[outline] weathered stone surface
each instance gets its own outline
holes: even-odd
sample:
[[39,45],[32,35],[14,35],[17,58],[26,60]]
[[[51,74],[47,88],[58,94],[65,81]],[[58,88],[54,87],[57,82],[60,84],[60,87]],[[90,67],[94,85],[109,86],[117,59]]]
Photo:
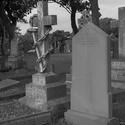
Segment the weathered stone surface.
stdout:
[[119,10],[119,51],[120,57],[125,57],[125,13],[124,15],[125,11],[125,7],[120,7]]
[[118,120],[114,118],[110,119],[106,118],[93,115],[88,114],[84,114],[80,112],[74,111],[76,110],[72,111],[74,110],[70,110],[66,113],[68,114],[65,114],[66,120],[67,120],[69,124],[76,125],[84,125],[82,124],[89,125],[119,125],[119,121]]
[[125,81],[125,70],[112,70],[111,73],[111,79],[114,80],[121,81]]
[[31,84],[27,85],[26,86],[26,96],[30,98],[36,98],[37,99],[38,98],[44,100],[45,103],[47,103],[47,101],[59,98],[67,96],[66,95],[66,85],[64,84],[60,85],[56,85],[52,87],[48,87],[44,86],[45,87],[38,86]]
[[0,82],[0,90],[6,89],[11,87],[19,85],[20,82],[15,80],[10,79],[6,79],[1,81]]
[[51,100],[46,103],[43,101],[45,100],[43,100],[39,98],[40,99],[32,98],[24,97],[19,99],[19,101],[23,104],[25,104],[32,108],[44,111],[54,106],[61,105],[59,104],[69,103],[70,100],[69,97],[65,96],[67,97],[58,98],[53,100]]
[[47,101],[47,97],[46,90],[43,88],[39,86],[35,86],[31,84],[27,84],[29,85],[26,85],[26,97],[31,98],[37,98],[35,99],[40,98],[38,99],[42,98],[40,99],[44,100],[45,103]]
[[44,25],[57,25],[57,16],[55,15],[48,15],[50,16],[45,16],[43,19]]
[[56,99],[59,98],[67,96],[66,95],[66,85],[62,85],[60,86],[49,88],[47,90],[47,99],[50,100]]
[[37,73],[32,76],[32,80],[34,85],[38,85],[45,86],[43,85],[54,83],[54,82],[65,81],[66,77],[65,74],[61,74],[49,73]]
[[125,69],[125,60],[115,60],[111,62],[111,68],[114,69],[123,69],[121,70]]
[[110,62],[109,54],[111,53],[107,50],[109,50],[108,41],[108,35],[99,28],[93,24],[92,23],[88,23],[73,37],[72,52],[72,77],[71,98],[71,109],[66,112],[65,114],[65,118],[70,121],[74,125],[84,125],[82,124],[91,125],[107,125],[109,122],[109,118],[111,115],[111,110],[109,106],[111,105],[111,99],[110,101],[111,96],[109,95],[108,91],[110,91],[111,85],[109,70]]
[[112,87],[117,88],[124,89],[125,91],[125,82],[118,81],[116,82],[112,82]]
[[19,66],[18,62],[19,64],[19,59],[20,59],[18,55],[18,57],[16,56],[9,56],[8,59],[8,64],[7,62],[8,67],[11,67],[13,69],[17,69]]
[[72,81],[72,74],[66,74],[66,81],[70,81],[68,82]]
[[71,73],[72,58],[71,54],[54,54],[50,56],[49,63],[49,67],[48,67],[50,71],[51,71],[57,74],[66,73]]

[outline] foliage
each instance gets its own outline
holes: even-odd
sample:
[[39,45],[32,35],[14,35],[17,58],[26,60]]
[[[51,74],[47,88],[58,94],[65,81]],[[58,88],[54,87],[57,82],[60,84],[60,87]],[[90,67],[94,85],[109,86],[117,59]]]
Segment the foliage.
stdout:
[[5,54],[4,49],[4,43],[7,35],[8,37],[9,50],[10,48],[11,50],[10,45],[11,47],[11,41],[14,37],[16,28],[17,21],[21,21],[26,22],[23,17],[27,15],[29,13],[30,13],[32,8],[36,7],[37,3],[37,0],[17,0],[19,1],[15,0],[1,0],[0,3],[0,28],[1,44],[1,52],[3,56]]
[[20,35],[19,42],[19,50],[25,53],[27,53],[27,51],[32,49],[33,45],[33,39],[30,33],[28,31],[27,33],[21,36]]
[[113,21],[117,22],[118,20],[110,18],[106,18],[108,17],[100,19],[100,28],[104,30],[105,32],[109,34],[113,33],[117,38],[118,36],[118,27],[117,26],[114,28],[111,27],[111,22]]
[[[60,6],[66,7],[65,8],[70,14],[73,10],[77,9],[75,10],[80,12],[85,9],[90,9],[90,5],[89,1],[85,0],[87,1],[83,0],[52,0],[52,1],[57,3],[61,5]],[[74,7],[74,8],[73,9],[73,7]]]
[[74,35],[75,34],[78,32],[78,28],[77,27],[75,18],[76,14],[76,12],[80,12],[86,9],[87,9],[87,10],[91,8],[90,3],[88,0],[84,1],[85,0],[52,0],[52,1],[57,3],[61,5],[60,6],[64,7],[71,15],[71,26],[73,30]]
[[30,13],[32,8],[36,7],[37,3],[37,0],[17,0],[19,1],[15,0],[10,0],[12,1],[6,0],[1,0],[0,2],[3,6],[3,9],[6,11],[7,15],[12,22],[13,24],[15,19],[15,21],[19,20],[23,20],[23,17]]
[[1,0],[0,3],[0,17],[4,26],[5,26],[6,30],[11,38],[13,38],[14,34],[15,28],[17,21],[26,21],[22,18],[25,16],[29,13],[30,13],[32,8],[35,7],[36,7],[37,3],[37,0],[29,0],[31,1],[25,0],[10,0],[12,1],[8,0]]
[[49,35],[48,39],[50,44],[53,46],[55,52],[56,51],[64,53],[62,52],[64,52],[65,44],[65,40],[66,40],[71,37],[71,34],[69,32],[65,32],[62,30],[58,30]]

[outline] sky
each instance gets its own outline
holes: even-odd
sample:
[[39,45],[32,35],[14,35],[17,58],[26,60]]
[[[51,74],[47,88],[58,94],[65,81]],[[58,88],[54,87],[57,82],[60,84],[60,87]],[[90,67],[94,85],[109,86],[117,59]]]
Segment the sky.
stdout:
[[[58,30],[70,31],[70,32],[72,31],[70,23],[70,15],[65,9],[61,7],[58,4],[52,3],[50,4],[49,5],[49,15],[57,15],[57,25],[52,26],[53,28],[52,32],[53,31]],[[125,7],[125,0],[98,0],[99,2],[99,6],[101,14],[102,15],[101,18],[108,17],[109,17],[113,18],[118,19],[118,8],[121,7]],[[28,24],[18,23],[18,25],[21,29],[22,30],[21,33],[24,34],[27,30],[29,27],[29,25]],[[37,11],[38,10],[34,9],[31,14],[29,14],[26,18],[28,21],[30,17],[31,15],[32,17],[32,15],[37,13]],[[80,14],[77,14],[76,21],[80,16]]]

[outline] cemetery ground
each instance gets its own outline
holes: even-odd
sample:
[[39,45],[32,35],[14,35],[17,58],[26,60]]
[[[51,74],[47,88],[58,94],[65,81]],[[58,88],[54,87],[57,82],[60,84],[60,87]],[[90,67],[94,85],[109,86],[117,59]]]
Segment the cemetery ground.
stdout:
[[[44,72],[44,56],[46,56],[45,50],[47,46],[41,46],[48,44],[43,37],[43,44],[38,47],[36,45],[36,50],[38,59],[38,63],[39,67],[34,68],[36,64],[34,63],[34,59],[33,55],[27,55],[24,62],[23,67],[18,68],[19,61],[17,60],[20,59],[17,55],[17,50],[13,48],[11,54],[8,59],[10,63],[9,65],[14,70],[5,70],[0,73],[0,124],[3,125],[52,125],[107,125],[125,125],[125,84],[124,86],[125,78],[125,59],[122,57],[125,57],[125,47],[124,43],[125,39],[124,34],[125,30],[123,30],[124,19],[120,19],[119,36],[121,45],[120,48],[119,58],[112,60],[111,55],[110,40],[108,35],[98,27],[91,22],[88,22],[82,26],[78,33],[72,38],[72,53],[68,54],[67,53],[63,54],[54,54],[49,57],[47,65],[46,72]],[[48,33],[50,30],[50,26],[56,23],[56,16],[48,16],[47,12],[45,17],[46,23],[43,23],[41,27],[37,28],[39,33],[39,28],[43,27],[43,36],[45,28],[49,28]],[[38,9],[41,9],[42,5],[47,7],[46,1],[40,2]],[[119,13],[120,15],[124,9],[125,13],[125,8],[122,8]],[[32,33],[37,31],[31,30]],[[1,70],[3,67],[1,64]],[[37,22],[42,22],[42,20]]]
[[[25,105],[25,106],[22,104],[18,102],[18,99],[25,96],[25,85],[31,83],[32,81],[32,75],[36,73],[36,71],[32,69],[27,69],[26,67],[24,68],[13,70],[8,71],[10,72],[0,72],[0,81],[5,80],[4,83],[6,82],[13,83],[13,85],[12,86],[6,85],[1,83],[0,88],[1,92],[0,93],[0,112],[1,112],[0,116],[1,120],[5,120],[3,123],[10,118],[13,119],[14,119],[19,116],[21,116],[19,120],[21,119],[25,120],[23,116],[30,116],[27,118],[32,119],[32,115],[34,118],[35,113],[38,114],[42,115],[40,111],[38,110],[32,109]],[[124,60],[119,60],[121,61],[115,60],[113,60],[111,64],[112,66],[112,85],[118,89],[113,89],[113,100],[112,98],[113,104],[113,116],[117,117],[123,124],[125,120],[125,106],[124,108],[125,102],[125,93],[123,89],[120,88],[124,88],[124,85],[118,83],[120,79],[121,80],[124,81],[125,79],[124,71],[125,67]],[[62,74],[67,74],[65,81],[67,84],[67,94],[70,95],[70,90],[72,81],[71,78],[72,77],[70,73],[69,75],[71,69],[69,68],[67,69],[71,63],[71,55],[69,54],[65,54],[61,56],[61,54],[55,54],[57,55],[53,55],[53,58],[51,64],[52,64],[57,67],[55,67],[55,72],[59,74],[64,73]],[[59,120],[58,119],[57,117],[62,118],[64,118],[64,112],[66,112],[70,107],[69,108],[69,104],[67,109],[61,109],[63,108],[65,104],[62,106],[58,107],[59,109],[55,108],[51,117],[54,119],[54,122]],[[64,119],[60,119],[58,123],[60,125],[65,125],[69,124]],[[29,60],[31,60],[26,62],[30,62],[31,61],[33,57],[29,56],[29,58],[25,57]],[[60,65],[64,65],[63,68],[59,68]],[[50,118],[50,114],[46,114],[46,116]],[[3,113],[4,111],[5,113],[5,114]],[[32,65],[34,64],[29,64]],[[57,58],[58,56],[58,60]]]
[[[9,124],[6,122],[9,122],[11,118],[12,122],[13,125],[15,120],[17,117],[19,122],[21,118],[23,122],[25,120],[26,123],[26,119],[24,119],[24,115],[25,116],[29,117],[27,119],[30,121],[29,119],[32,119],[32,117],[36,117],[38,115],[39,118],[41,114],[42,115],[41,111],[33,109],[19,102],[18,100],[26,95],[25,91],[25,87],[27,83],[28,84],[32,82],[32,75],[38,72],[35,69],[35,56],[29,54],[24,57],[25,62],[26,62],[23,68],[19,68],[11,70],[2,70],[0,73],[0,121],[2,121],[1,124]],[[64,54],[62,57],[61,54],[55,54],[57,55],[53,55],[53,57],[51,63],[54,69],[54,72],[58,74],[64,74],[67,72],[69,72],[71,63],[71,55],[69,54]],[[59,107],[54,107],[56,108],[52,111],[51,109],[51,116],[48,112],[44,114],[47,118],[47,119],[48,121],[48,118],[50,123],[51,119],[55,122],[57,122],[59,118],[64,118],[64,113],[68,108],[69,110],[69,103],[65,104],[59,105]],[[61,67],[59,66],[64,64],[65,68],[63,66]],[[42,120],[43,119],[42,117],[44,116],[41,116]],[[63,80],[64,82],[66,81],[64,80]],[[43,123],[45,122],[43,121],[42,121]]]

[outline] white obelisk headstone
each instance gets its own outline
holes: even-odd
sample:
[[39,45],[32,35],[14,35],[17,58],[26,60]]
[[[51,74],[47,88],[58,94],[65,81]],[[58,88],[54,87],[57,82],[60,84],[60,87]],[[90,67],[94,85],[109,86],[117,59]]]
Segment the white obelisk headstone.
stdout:
[[82,124],[89,125],[106,125],[111,114],[110,113],[109,94],[108,92],[110,88],[110,84],[109,63],[109,58],[108,39],[108,35],[99,28],[93,24],[91,23],[87,23],[89,24],[84,25],[80,31],[73,37],[73,42],[72,47],[73,45],[72,52],[72,77],[71,98],[71,109],[67,112],[65,114],[66,119],[73,123],[73,125],[84,125]]

